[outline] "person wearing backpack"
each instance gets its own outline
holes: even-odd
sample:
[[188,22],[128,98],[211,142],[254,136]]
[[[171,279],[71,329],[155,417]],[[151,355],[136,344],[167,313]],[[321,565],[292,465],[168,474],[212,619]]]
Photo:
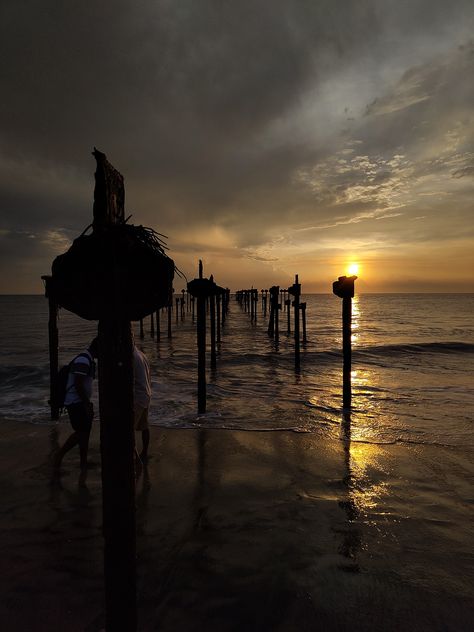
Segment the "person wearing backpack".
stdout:
[[73,432],[58,451],[54,460],[54,467],[59,469],[64,455],[78,444],[80,453],[80,465],[82,470],[87,469],[87,459],[89,439],[94,412],[91,400],[93,389],[93,381],[95,377],[95,359],[98,354],[98,338],[94,338],[86,351],[76,356],[69,365],[69,372],[65,390],[64,405],[68,413]]

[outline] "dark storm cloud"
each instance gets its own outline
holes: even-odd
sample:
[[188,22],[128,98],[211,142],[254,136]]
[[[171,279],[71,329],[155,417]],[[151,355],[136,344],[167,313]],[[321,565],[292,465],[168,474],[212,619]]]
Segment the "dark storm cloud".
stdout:
[[[308,94],[361,58],[380,65],[396,56],[428,50],[435,43],[467,28],[466,16],[471,15],[471,1],[415,0],[411,3],[392,0],[312,0],[172,1],[120,0],[110,3],[3,0],[0,12],[0,52],[2,57],[0,115],[0,198],[3,229],[14,232],[16,224],[37,235],[40,250],[51,243],[45,235],[51,228],[66,236],[84,228],[90,219],[94,163],[89,151],[97,144],[126,176],[127,204],[138,222],[146,221],[177,235],[182,228],[218,220],[223,227],[237,232],[236,243],[241,246],[256,244],[267,238],[267,227],[288,222],[303,224],[315,212],[323,221],[333,215],[331,209],[316,207],[311,192],[295,183],[294,172],[324,160],[330,149],[311,141],[312,128],[298,138],[290,128],[273,136],[273,131],[299,109]],[[387,130],[387,119],[378,125],[384,107],[410,109],[431,99],[433,81],[427,76],[423,85],[410,84],[410,74],[405,76],[406,90],[388,103],[383,92],[367,109],[373,128],[364,127],[366,147],[388,146],[407,132],[402,117],[393,117],[393,127]],[[11,233],[29,249],[31,258],[40,256],[24,233]],[[456,86],[459,102],[467,98],[468,86]],[[455,167],[459,176],[469,175],[468,165]],[[318,119],[317,126],[323,130],[327,122]],[[417,67],[416,59],[406,67]]]

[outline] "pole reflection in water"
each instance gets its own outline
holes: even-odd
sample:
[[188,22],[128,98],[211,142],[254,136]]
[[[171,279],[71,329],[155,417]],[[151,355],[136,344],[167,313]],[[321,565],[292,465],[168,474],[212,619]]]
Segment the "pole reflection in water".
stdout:
[[352,470],[351,463],[351,416],[350,411],[344,411],[341,423],[341,438],[343,442],[345,471],[345,474],[342,482],[347,491],[347,499],[339,501],[339,505],[344,511],[346,515],[348,524],[346,528],[342,531],[343,540],[339,550],[342,555],[350,560],[351,564],[343,567],[343,570],[355,572],[359,572],[359,566],[357,562],[357,554],[360,550],[362,545],[361,531],[355,524],[359,518],[360,514],[357,502],[357,480]]

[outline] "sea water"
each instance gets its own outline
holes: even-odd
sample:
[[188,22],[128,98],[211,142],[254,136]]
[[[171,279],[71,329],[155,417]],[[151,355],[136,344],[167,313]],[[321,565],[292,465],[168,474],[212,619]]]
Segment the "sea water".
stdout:
[[[341,300],[332,295],[314,294],[301,296],[307,305],[307,342],[301,346],[301,364],[299,372],[294,367],[294,314],[290,313],[291,333],[287,333],[287,312],[280,312],[280,338],[278,344],[267,335],[268,313],[264,314],[260,300],[255,324],[232,296],[218,349],[216,370],[207,369],[207,411],[205,415],[197,415],[197,357],[196,328],[191,312],[186,311],[184,319],[172,314],[172,339],[167,338],[167,318],[165,310],[160,313],[160,341],[150,335],[150,318],[144,320],[144,337],[140,339],[138,323],[133,324],[137,344],[147,354],[151,366],[153,390],[150,418],[152,425],[176,428],[225,428],[258,431],[290,430],[337,438],[341,431],[342,405],[342,355]],[[433,444],[460,448],[472,443],[474,399],[472,381],[474,351],[473,294],[362,294],[353,299],[351,440],[376,444],[403,443]],[[0,296],[0,416],[7,419],[49,424],[48,303],[43,296]],[[82,320],[65,310],[59,310],[59,342],[60,366],[85,348],[97,331],[97,323]]]

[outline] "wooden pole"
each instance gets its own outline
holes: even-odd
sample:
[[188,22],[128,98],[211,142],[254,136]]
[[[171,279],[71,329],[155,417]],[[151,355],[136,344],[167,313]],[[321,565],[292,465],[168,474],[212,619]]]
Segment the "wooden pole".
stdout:
[[152,338],[153,338],[155,334],[154,317],[154,313],[153,311],[150,315],[150,334]]
[[217,329],[216,336],[216,340],[218,344],[221,342],[221,294],[216,295],[216,323]]
[[[134,386],[132,352],[133,348],[131,322],[123,318],[121,300],[121,280],[116,266],[113,261],[113,272],[107,282],[113,286],[114,304],[110,306],[110,312],[99,321],[99,394],[102,476],[106,628],[107,632],[135,632],[137,623],[136,592],[135,472],[134,467],[135,442],[134,431]],[[94,154],[97,160],[93,230],[96,235],[106,234],[110,227],[124,222],[124,196],[123,177],[108,163],[104,154],[95,150]]]
[[172,303],[170,302],[167,307],[168,325],[167,337],[170,339],[172,338],[172,329],[171,325],[172,315]]
[[156,313],[156,337],[158,343],[160,340],[160,310],[157,310]]
[[[198,356],[198,414],[204,414],[206,411],[206,365],[205,359],[206,351],[206,300],[205,296],[197,296],[197,334]],[[199,278],[203,279],[203,272],[202,263],[200,260],[199,265]]]
[[57,322],[58,320],[58,306],[50,291],[50,281],[51,277],[47,276],[41,276],[45,283],[45,294],[48,299],[49,318],[48,321],[49,357],[50,385],[50,408],[51,420],[59,420],[59,408],[57,404],[56,379],[59,367],[59,339]]
[[275,342],[279,342],[279,311],[281,308],[281,304],[279,301],[279,295],[280,294],[276,293],[275,300],[275,306],[274,325],[275,329],[274,336]]
[[333,284],[333,292],[342,299],[342,327],[343,349],[343,408],[348,409],[351,407],[351,367],[352,351],[351,347],[352,325],[352,299],[354,295],[354,283],[358,276],[354,275],[349,277],[343,276],[339,277]]
[[[211,348],[211,362],[210,360],[211,369],[216,369],[216,307],[215,296],[211,294],[210,299],[210,326]],[[212,274],[211,279],[212,281]]]
[[301,286],[298,281],[298,275],[295,275],[294,294],[294,299],[293,303],[294,307],[294,330],[295,352],[295,368],[299,369],[300,365],[300,338],[299,315],[299,304],[300,300]]
[[342,301],[342,323],[343,345],[343,408],[351,408],[351,365],[352,351],[351,347],[352,325],[352,297],[344,297]]
[[307,305],[305,301],[304,303],[300,303],[300,307],[302,315],[303,338],[303,341],[304,345],[307,341],[306,328],[306,307]]
[[139,327],[140,327],[139,331],[139,335],[142,340],[144,337],[144,332],[143,319],[140,319],[139,322]]
[[133,403],[132,337],[130,322],[117,319],[99,320],[99,400],[100,404],[103,511],[104,560],[106,615],[106,632],[136,631],[136,566],[135,497]]

